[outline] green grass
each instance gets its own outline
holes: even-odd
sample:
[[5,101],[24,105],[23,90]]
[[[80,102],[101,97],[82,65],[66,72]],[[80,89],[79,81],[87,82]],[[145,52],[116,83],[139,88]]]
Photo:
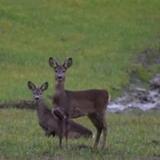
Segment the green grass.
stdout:
[[[26,84],[29,79],[40,85],[43,81],[49,81],[49,89],[45,95],[49,95],[53,94],[54,82],[53,70],[48,66],[48,58],[51,56],[55,57],[62,62],[65,57],[73,57],[73,65],[67,73],[66,88],[75,90],[79,89],[96,88],[101,88],[108,89],[114,98],[129,81],[129,75],[131,71],[135,69],[140,78],[145,81],[155,73],[159,71],[160,65],[151,65],[146,71],[141,65],[133,64],[136,56],[146,48],[154,48],[159,50],[160,46],[160,0],[154,0],[80,0],[0,0],[0,97],[0,101],[20,99],[29,99],[31,96]],[[160,157],[160,141],[159,137],[160,133],[159,125],[160,119],[158,114],[126,115],[109,114],[108,120],[109,122],[108,149],[103,151],[93,151],[89,148],[79,149],[78,145],[82,144],[89,145],[93,145],[93,140],[79,140],[71,141],[68,149],[59,150],[58,145],[58,140],[44,137],[43,133],[38,124],[35,112],[24,110],[8,109],[0,111],[0,159],[54,159],[58,160],[65,159],[76,160],[91,159],[115,159],[120,160],[129,159]],[[89,127],[95,132],[93,126],[85,119],[80,120]]]
[[132,68],[133,60],[138,53],[149,47],[155,46],[159,49],[160,7],[160,0],[114,0],[116,1],[108,0],[65,0],[61,1],[55,0],[13,0],[0,0],[0,78],[1,84],[0,101],[7,100],[30,98],[30,94],[27,89],[26,84],[27,80],[32,80],[37,83],[41,83],[46,80],[50,83],[48,94],[52,94],[54,85],[53,72],[48,63],[49,56],[53,56],[63,61],[65,57],[73,56],[73,66],[68,72],[66,87],[70,89],[104,88],[109,90],[115,97],[122,87],[128,83],[129,79],[128,73]]
[[[63,147],[62,151],[58,146],[58,138],[49,138],[45,137],[43,132],[38,123],[36,113],[31,111],[26,110],[10,109],[3,109],[0,113],[0,159],[10,160],[25,159],[23,160],[32,159],[36,160],[45,159],[49,159],[82,160],[88,159],[99,160],[112,159],[116,160],[124,159],[122,160],[135,159],[143,159],[147,158],[150,159],[154,157],[160,157],[160,126],[160,118],[159,113],[146,113],[135,115],[137,114],[108,114],[107,120],[109,125],[108,126],[108,135],[107,139],[108,149],[102,150],[92,150],[88,147],[92,145],[93,145],[94,139],[90,139],[86,140],[82,138],[77,140],[69,140],[69,144],[68,148]],[[95,130],[92,124],[87,119],[81,119],[78,121],[90,128],[95,134]],[[79,149],[78,146],[83,145],[81,144],[88,146],[87,148],[83,148]]]

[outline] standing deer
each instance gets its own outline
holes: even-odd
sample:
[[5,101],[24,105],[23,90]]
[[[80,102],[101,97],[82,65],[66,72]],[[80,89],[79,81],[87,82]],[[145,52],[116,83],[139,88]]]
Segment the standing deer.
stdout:
[[[107,124],[105,118],[105,113],[108,102],[109,96],[108,92],[105,90],[101,90],[95,89],[80,91],[73,91],[65,90],[64,83],[65,85],[65,74],[67,70],[72,64],[72,58],[67,58],[64,62],[63,64],[58,63],[54,58],[50,57],[49,60],[49,65],[54,69],[55,75],[55,79],[56,83],[55,88],[55,93],[53,97],[53,103],[54,105],[53,112],[59,107],[66,117],[67,119],[70,118],[76,118],[78,117],[87,115],[88,117],[96,128],[97,132],[95,142],[93,147],[96,148],[99,142],[102,131],[103,133],[103,139],[102,148],[104,148],[106,143],[107,129]],[[67,128],[67,123],[66,126],[66,138],[68,133]]]
[[[36,106],[38,118],[39,120],[39,124],[45,132],[46,137],[47,136],[51,136],[52,134],[53,138],[56,134],[59,138],[59,146],[62,147],[62,138],[64,137],[63,126],[63,120],[62,122],[63,116],[64,115],[60,114],[58,116],[51,113],[51,110],[47,107],[42,98],[43,93],[48,87],[48,82],[43,83],[40,87],[38,87],[33,83],[30,81],[28,81],[28,88],[32,91]],[[70,120],[68,122],[69,134],[69,138],[78,138],[82,136],[88,138],[92,136],[92,132],[88,129],[79,124],[76,123]]]

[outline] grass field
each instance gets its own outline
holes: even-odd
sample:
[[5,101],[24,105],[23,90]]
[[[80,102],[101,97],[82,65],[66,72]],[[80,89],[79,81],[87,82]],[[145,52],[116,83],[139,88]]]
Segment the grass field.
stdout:
[[[143,80],[148,80],[149,77],[160,70],[160,65],[153,65],[146,69],[139,65],[133,63],[138,54],[148,48],[153,48],[160,51],[160,0],[65,0],[0,0],[0,98],[0,102],[4,101],[24,99],[31,99],[31,94],[27,87],[27,81],[31,80],[39,84],[45,81],[49,81],[49,88],[45,96],[53,94],[54,82],[53,70],[48,66],[48,58],[51,56],[55,57],[62,62],[66,57],[73,57],[73,65],[67,73],[66,88],[76,90],[91,88],[101,88],[108,89],[112,96],[115,97],[120,93],[121,89],[129,83],[129,75],[132,70],[138,69],[138,73]],[[59,160],[76,160],[90,159],[97,160],[110,159],[114,160],[143,159],[160,159],[160,118],[159,113],[147,113],[139,115],[129,114],[108,114],[109,131],[108,136],[108,149],[101,151],[100,150],[94,151],[89,148],[85,148],[79,149],[78,146],[82,144],[91,146],[94,140],[85,140],[83,139],[71,141],[68,149],[59,150],[58,145],[58,140],[45,137],[38,124],[35,112],[27,110],[7,109],[0,109],[0,159],[5,160],[29,159],[39,160],[44,159],[48,160],[52,159]],[[91,128],[95,132],[94,128],[86,118],[79,121]]]
[[[37,119],[35,112],[30,111],[26,110],[9,109],[1,110],[0,123],[1,128],[0,133],[0,159],[5,160],[17,160],[21,159],[26,160],[32,160],[30,159],[39,160],[43,159],[52,160],[86,160],[90,159],[97,160],[107,160],[105,159],[114,160],[133,160],[137,159],[142,160],[152,160],[157,157],[156,160],[160,160],[160,118],[159,113],[132,114],[107,114],[110,116],[107,117],[109,126],[108,127],[109,129],[107,141],[108,145],[108,149],[103,150],[93,150],[89,148],[93,144],[94,140],[92,139],[84,140],[86,139],[69,140],[69,144],[68,148],[59,149],[58,144],[58,138],[46,138],[43,132],[38,124]],[[90,122],[86,119],[81,119],[81,123],[82,123],[89,127],[93,132],[95,131],[93,127]],[[79,148],[80,145],[86,145],[86,148]]]
[[159,49],[160,39],[159,37],[160,33],[160,0],[117,0],[113,1],[109,0],[65,0],[61,1],[55,0],[13,0],[0,0],[0,78],[1,84],[0,101],[7,100],[29,98],[30,95],[26,88],[26,80],[32,80],[38,83],[47,80],[50,84],[48,94],[52,94],[54,82],[52,69],[48,66],[48,58],[52,55],[62,62],[65,57],[73,56],[73,66],[68,72],[66,87],[70,89],[103,88],[108,89],[114,97],[123,86],[127,84],[129,79],[128,73],[133,69],[132,63],[135,56],[146,48],[154,47]]

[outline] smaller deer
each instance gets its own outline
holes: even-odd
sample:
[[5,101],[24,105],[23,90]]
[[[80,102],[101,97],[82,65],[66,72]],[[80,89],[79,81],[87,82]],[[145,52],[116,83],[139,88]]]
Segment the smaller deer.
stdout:
[[[34,100],[37,108],[36,108],[39,121],[39,124],[45,132],[46,137],[47,136],[51,136],[52,134],[53,138],[56,134],[59,138],[59,146],[62,147],[62,138],[64,137],[63,126],[63,118],[64,118],[62,114],[58,114],[59,112],[58,113],[57,111],[57,115],[52,114],[50,109],[48,109],[48,108],[44,102],[42,97],[43,93],[48,87],[48,82],[43,83],[40,87],[38,87],[33,83],[30,81],[28,81],[28,88],[32,91]],[[81,136],[85,137],[87,138],[92,136],[92,132],[86,128],[81,125],[70,120],[68,121],[69,127],[69,138],[78,138]]]

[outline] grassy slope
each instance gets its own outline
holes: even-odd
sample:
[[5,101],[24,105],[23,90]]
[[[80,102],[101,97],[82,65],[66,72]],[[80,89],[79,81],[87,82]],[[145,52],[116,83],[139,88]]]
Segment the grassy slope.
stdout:
[[[82,139],[69,141],[69,148],[67,149],[60,150],[58,146],[58,139],[46,138],[43,132],[40,128],[37,121],[36,115],[31,111],[13,109],[7,110],[1,110],[0,123],[1,127],[0,134],[1,135],[0,142],[0,159],[25,159],[56,159],[75,160],[75,156],[77,160],[94,159],[92,160],[118,159],[116,160],[124,159],[128,160],[129,159],[145,158],[151,159],[160,156],[160,126],[160,118],[159,113],[155,114],[147,113],[144,115],[122,115],[110,114],[108,118],[109,127],[108,140],[108,150],[102,150],[93,151],[89,148],[85,148],[79,149],[78,146],[82,144],[89,146],[93,145],[93,139],[87,140]],[[85,125],[95,131],[92,125],[85,119],[81,119],[83,124],[85,120]]]
[[[131,64],[134,57],[145,48],[152,47],[159,47],[160,9],[160,0],[133,0],[129,1],[125,0],[117,0],[113,1],[109,0],[67,0],[61,1],[57,0],[13,0],[0,0],[0,96],[0,101],[4,100],[28,98],[31,96],[26,86],[27,80],[32,80],[38,83],[42,83],[42,81],[48,80],[51,85],[47,94],[52,94],[53,82],[53,73],[47,62],[49,56],[54,56],[62,60],[68,56],[73,56],[74,64],[68,73],[67,82],[66,87],[72,89],[101,88],[105,88],[111,90],[112,96],[116,94],[119,89],[128,82],[128,73],[132,68]],[[57,148],[57,140],[47,139],[43,136],[43,133],[37,124],[36,115],[32,112],[24,110],[0,110],[0,159],[42,159],[46,158],[65,159],[95,159],[127,159],[137,157],[148,157],[159,156],[159,139],[160,131],[158,127],[160,119],[157,115],[127,116],[110,114],[109,119],[109,133],[108,137],[109,143],[109,150],[101,152],[93,152],[88,149],[83,149],[79,151],[76,143],[81,144],[92,144],[93,142],[82,140],[70,142],[75,149],[70,148],[62,151]],[[94,127],[86,120],[81,121],[88,126]]]
[[0,0],[0,77],[1,85],[0,100],[19,99],[29,97],[29,93],[26,89],[26,80],[33,80],[39,83],[46,80],[50,82],[50,89],[49,93],[52,93],[53,81],[53,74],[51,69],[48,65],[48,57],[53,56],[58,58],[62,61],[65,57],[69,56],[73,57],[74,63],[68,74],[66,87],[72,89],[101,88],[109,89],[113,95],[124,85],[128,82],[128,72],[131,68],[131,62],[137,53],[145,48],[156,44],[159,39],[160,17],[160,4],[159,0],[137,0],[133,1],[121,0],[115,0],[114,2],[110,0],[66,0],[62,1],[50,0],[14,0],[14,2],[10,0]]

